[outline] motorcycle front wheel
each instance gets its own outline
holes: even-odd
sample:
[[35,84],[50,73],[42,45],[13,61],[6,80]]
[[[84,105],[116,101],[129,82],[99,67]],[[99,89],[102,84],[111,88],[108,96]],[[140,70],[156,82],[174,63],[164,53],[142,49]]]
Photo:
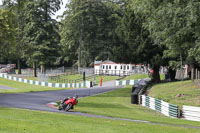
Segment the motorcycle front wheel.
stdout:
[[65,111],[69,111],[71,109],[72,105],[72,103],[68,103],[70,104],[66,104],[68,105],[66,106]]
[[58,110],[62,110],[63,109],[61,105],[58,107]]

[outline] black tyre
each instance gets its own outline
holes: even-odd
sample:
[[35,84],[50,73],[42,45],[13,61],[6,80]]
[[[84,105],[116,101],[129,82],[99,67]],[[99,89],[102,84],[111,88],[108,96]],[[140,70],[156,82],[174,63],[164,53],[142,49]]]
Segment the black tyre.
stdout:
[[58,110],[62,110],[63,109],[61,105],[60,107],[59,105]]
[[70,102],[69,105],[68,103],[65,109],[65,111],[69,111],[71,109],[72,105]]

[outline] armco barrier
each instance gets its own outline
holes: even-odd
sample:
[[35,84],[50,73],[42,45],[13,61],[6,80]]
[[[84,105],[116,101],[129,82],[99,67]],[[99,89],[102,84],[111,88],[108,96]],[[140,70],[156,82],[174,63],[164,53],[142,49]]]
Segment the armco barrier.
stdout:
[[141,95],[141,101],[142,99],[141,103],[143,107],[144,106],[156,111],[157,111],[169,117],[180,118],[180,111],[178,106],[176,105],[170,104],[161,100],[150,97],[149,96]]
[[187,106],[183,105],[182,111],[182,115],[184,119],[189,120],[196,121],[200,121],[200,107]]
[[86,88],[84,87],[90,88],[91,86],[91,82],[89,81],[85,81],[82,83],[53,83],[45,82],[30,80],[16,77],[10,76],[5,73],[0,73],[0,77],[11,80],[21,82],[30,84],[35,85],[37,85],[49,87],[64,88]]
[[127,85],[134,85],[142,79],[138,79],[136,80],[116,80],[115,84],[116,86]]

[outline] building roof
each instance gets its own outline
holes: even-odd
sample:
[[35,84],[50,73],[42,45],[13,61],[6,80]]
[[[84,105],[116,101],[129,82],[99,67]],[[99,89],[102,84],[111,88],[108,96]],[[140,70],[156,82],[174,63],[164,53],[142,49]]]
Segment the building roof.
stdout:
[[95,60],[94,65],[99,65],[103,62],[101,61],[96,61]]
[[109,60],[104,60],[106,61],[102,62],[102,64],[118,64],[114,62]]

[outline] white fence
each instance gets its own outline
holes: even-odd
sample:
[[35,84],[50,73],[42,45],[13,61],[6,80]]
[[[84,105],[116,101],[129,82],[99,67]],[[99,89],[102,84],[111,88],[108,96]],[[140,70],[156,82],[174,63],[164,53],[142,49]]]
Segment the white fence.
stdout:
[[124,81],[120,80],[116,80],[115,84],[116,86],[127,85],[134,85],[141,80],[139,79],[135,80],[122,80]]
[[34,85],[44,86],[49,87],[64,88],[83,88],[87,87],[88,88],[92,87],[91,82],[92,81],[84,81],[81,83],[56,83],[44,82],[31,80],[20,78],[7,75],[7,73],[0,73],[0,77],[11,80],[20,82]]
[[182,114],[183,118],[187,120],[198,121],[200,121],[200,107],[187,106],[183,105]]
[[176,105],[170,104],[164,101],[150,97],[149,96],[141,95],[141,101],[142,99],[141,103],[143,107],[144,106],[156,111],[157,111],[169,117],[178,118],[180,117],[180,111],[178,106]]

